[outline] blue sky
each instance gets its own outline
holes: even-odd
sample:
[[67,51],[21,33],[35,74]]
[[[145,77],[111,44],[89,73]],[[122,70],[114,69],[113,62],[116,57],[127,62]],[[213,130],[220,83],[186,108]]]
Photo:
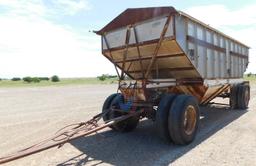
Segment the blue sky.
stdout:
[[256,2],[251,0],[241,1],[223,1],[219,0],[213,1],[192,0],[188,1],[176,0],[171,1],[157,0],[131,0],[127,1],[115,0],[110,0],[106,1],[100,0],[56,0],[52,1],[36,0],[0,0],[0,77],[12,77],[17,76],[21,77],[29,75],[38,76],[49,76],[57,74],[63,77],[83,77],[96,76],[105,73],[115,73],[113,67],[101,54],[100,37],[90,31],[98,30],[127,8],[159,6],[172,6],[187,13],[233,37],[243,42],[251,47],[250,54],[250,63],[247,72],[252,72],[256,73],[256,42],[254,36],[256,33]]

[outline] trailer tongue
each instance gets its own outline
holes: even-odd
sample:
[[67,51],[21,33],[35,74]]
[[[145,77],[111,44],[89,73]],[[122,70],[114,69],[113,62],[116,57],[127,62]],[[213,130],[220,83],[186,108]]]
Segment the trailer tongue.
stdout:
[[43,151],[54,147],[60,147],[69,142],[75,139],[92,134],[93,133],[97,133],[97,131],[101,130],[114,124],[136,115],[140,113],[141,112],[135,112],[128,114],[115,118],[112,119],[103,124],[98,123],[104,114],[105,113],[101,113],[93,117],[91,120],[74,124],[69,125],[61,129],[55,133],[52,137],[26,148],[4,157],[0,157],[0,164],[6,163],[23,157]]
[[[188,15],[171,7],[157,7],[155,8],[147,8],[127,9],[112,21],[99,31],[95,32],[102,38],[102,53],[110,62],[114,64],[119,80],[118,89],[118,93],[111,94],[105,101],[103,105],[102,113],[96,116],[89,121],[71,126],[72,128],[68,130],[61,131],[51,138],[14,154],[0,159],[0,163],[11,161],[55,146],[60,146],[69,141],[95,132],[108,126],[114,130],[125,132],[134,130],[138,124],[140,119],[145,117],[154,120],[159,134],[165,140],[176,144],[183,145],[191,143],[195,138],[198,128],[200,112],[199,104],[209,104],[216,97],[230,98],[230,108],[246,110],[250,99],[250,89],[249,82],[243,81],[243,74],[248,66],[249,47]],[[101,116],[106,124],[99,125],[97,123]]]

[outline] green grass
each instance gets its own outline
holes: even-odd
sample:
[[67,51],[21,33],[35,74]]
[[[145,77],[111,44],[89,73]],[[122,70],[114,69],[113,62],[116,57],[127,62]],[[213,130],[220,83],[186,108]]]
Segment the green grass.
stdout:
[[97,78],[62,78],[60,82],[42,81],[38,83],[27,83],[21,80],[22,81],[18,81],[4,80],[0,81],[0,88],[3,87],[33,87],[50,86],[58,86],[75,85],[93,85],[108,84],[112,84],[117,83],[117,78],[113,78],[107,79],[103,81],[101,81]]
[[[39,83],[27,83],[21,80],[21,81],[2,80],[0,82],[0,88],[11,87],[34,87],[51,86],[57,86],[76,85],[91,85],[110,84],[114,84],[118,82],[117,79],[118,78],[110,78],[103,81],[101,81],[97,78],[62,78],[60,82],[42,81]],[[244,80],[250,81],[250,84],[256,84],[256,76],[252,76],[248,77],[249,76],[244,76]]]
[[252,76],[248,77],[249,76],[244,76],[244,80],[250,81],[250,84],[256,84],[256,76]]

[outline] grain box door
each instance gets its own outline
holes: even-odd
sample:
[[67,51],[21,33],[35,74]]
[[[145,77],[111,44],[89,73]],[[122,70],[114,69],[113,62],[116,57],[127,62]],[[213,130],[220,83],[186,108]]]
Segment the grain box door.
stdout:
[[[216,78],[220,78],[220,59],[219,52],[218,50],[214,50],[213,54],[214,56],[214,77]],[[213,43],[215,46],[219,46],[219,44],[218,37],[216,33],[214,33],[213,36]]]
[[[187,52],[188,56],[189,57],[191,61],[194,66],[197,66],[196,61],[196,55],[197,57],[196,52],[196,45],[192,42],[188,41],[188,45],[187,43],[188,48]],[[196,35],[195,24],[192,22],[188,21],[187,24],[187,32],[188,36],[195,37],[196,37]]]
[[226,77],[230,77],[231,75],[230,71],[231,73],[231,63],[230,48],[230,41],[228,40],[226,40]]
[[[219,56],[220,56],[220,77],[223,78],[225,77],[226,73],[226,55],[224,51],[221,51]],[[220,43],[219,44],[222,49],[223,47],[225,51],[225,40],[221,35],[220,37],[220,41],[219,39]]]
[[[206,51],[207,57],[207,78],[213,78],[214,76],[214,59],[213,50],[209,48],[207,48],[207,53]],[[213,35],[211,31],[207,30],[206,33],[206,42],[210,44],[213,44],[213,38],[212,34]]]
[[[203,78],[205,75],[206,71],[205,67],[206,67],[205,61],[206,63],[206,54],[205,50],[206,48],[200,45],[197,45],[197,51],[198,67],[197,65],[198,70]],[[205,39],[204,35],[204,31],[202,27],[198,25],[197,26],[197,39],[204,41]]]

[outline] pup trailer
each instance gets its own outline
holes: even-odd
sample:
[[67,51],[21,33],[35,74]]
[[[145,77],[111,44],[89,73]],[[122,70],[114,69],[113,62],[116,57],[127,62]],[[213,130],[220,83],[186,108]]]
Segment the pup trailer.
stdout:
[[[138,124],[140,119],[146,118],[154,120],[159,134],[164,140],[172,142],[175,144],[183,145],[191,143],[195,138],[199,124],[200,110],[199,105],[204,105],[211,104],[211,101],[217,97],[229,98],[229,104],[232,109],[247,109],[250,97],[250,89],[249,82],[243,80],[243,74],[247,68],[248,62],[249,47],[196,19],[186,14],[171,7],[155,7],[151,8],[141,8],[127,9],[99,31],[94,32],[101,36],[102,53],[114,66],[119,79],[118,84],[118,93],[111,94],[103,103],[102,112],[97,115],[88,121],[75,124],[68,126],[52,137],[37,144],[0,159],[0,163],[4,163],[63,144],[79,137],[91,134],[106,127],[122,132],[126,132],[134,130]],[[102,118],[105,123],[99,124],[98,122]]]

